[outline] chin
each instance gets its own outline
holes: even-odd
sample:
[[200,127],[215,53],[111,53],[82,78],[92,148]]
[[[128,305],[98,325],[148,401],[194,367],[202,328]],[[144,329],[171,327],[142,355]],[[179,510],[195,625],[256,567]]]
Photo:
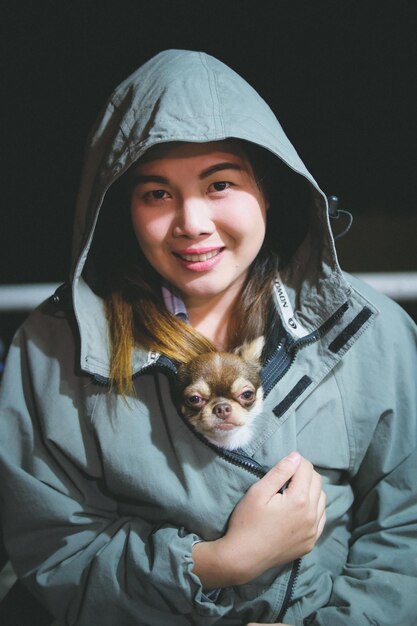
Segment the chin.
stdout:
[[245,446],[250,441],[252,434],[252,430],[251,425],[244,424],[241,426],[237,426],[231,431],[224,432],[220,431],[212,431],[204,433],[205,437],[212,443],[219,447],[229,450],[233,450]]

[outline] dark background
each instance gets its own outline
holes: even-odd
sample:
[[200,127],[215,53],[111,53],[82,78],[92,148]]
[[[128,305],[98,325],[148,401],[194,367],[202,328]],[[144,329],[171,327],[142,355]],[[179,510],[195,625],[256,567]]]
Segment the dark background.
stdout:
[[[0,210],[0,283],[63,282],[68,272],[73,209],[79,180],[85,138],[106,97],[121,80],[158,51],[169,48],[200,49],[217,56],[247,79],[268,101],[309,168],[325,193],[339,196],[341,205],[356,216],[352,231],[337,245],[343,268],[353,272],[417,270],[416,237],[417,100],[415,87],[417,72],[417,2],[400,0],[358,1],[206,0],[94,1],[38,0],[12,3],[1,10],[2,126],[3,177]],[[23,316],[0,316],[4,338]],[[403,306],[415,316],[416,306],[405,302]]]

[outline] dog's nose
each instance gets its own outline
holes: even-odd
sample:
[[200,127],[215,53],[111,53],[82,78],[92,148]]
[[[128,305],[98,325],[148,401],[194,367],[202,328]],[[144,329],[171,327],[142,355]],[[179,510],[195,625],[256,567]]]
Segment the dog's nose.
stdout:
[[231,405],[226,402],[222,402],[217,404],[213,407],[213,414],[217,417],[221,419],[226,419],[230,414],[232,410],[232,409]]

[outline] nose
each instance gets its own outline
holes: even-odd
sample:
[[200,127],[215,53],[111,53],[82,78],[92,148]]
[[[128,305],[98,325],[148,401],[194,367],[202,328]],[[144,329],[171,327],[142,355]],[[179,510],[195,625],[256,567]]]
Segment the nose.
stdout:
[[215,227],[211,218],[211,212],[205,201],[199,198],[192,197],[183,200],[178,208],[176,215],[173,232],[175,237],[197,238],[203,235],[208,235],[214,232]]
[[232,408],[230,404],[226,402],[222,402],[215,405],[212,410],[213,414],[217,417],[221,419],[225,419],[231,414]]

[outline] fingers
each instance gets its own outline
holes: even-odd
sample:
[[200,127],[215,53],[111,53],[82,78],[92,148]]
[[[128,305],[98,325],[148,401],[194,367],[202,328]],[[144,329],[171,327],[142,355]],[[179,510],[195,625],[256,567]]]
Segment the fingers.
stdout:
[[[254,559],[262,552],[262,571],[275,564],[289,561],[306,554],[313,549],[325,526],[326,518],[325,512],[326,500],[321,477],[310,462],[302,457],[298,452],[293,452],[278,463],[259,481],[252,486],[233,513],[229,529],[242,534],[242,528],[246,528],[248,536],[254,527],[259,528],[256,537],[260,547],[254,557],[251,552],[249,556],[255,564],[255,569],[260,563]],[[281,493],[280,488],[288,483],[288,487]],[[267,550],[262,542],[267,539]],[[279,520],[279,532],[277,532],[277,520]],[[253,546],[253,538],[248,543]]]
[[292,452],[273,467],[267,473],[261,480],[252,487],[253,490],[257,492],[261,492],[266,501],[270,500],[294,475],[300,465],[302,459],[300,454],[297,452]]
[[322,480],[320,475],[315,471],[313,466],[310,462],[303,458],[301,458],[299,466],[296,472],[292,478],[287,488],[288,494],[297,494],[301,501],[302,500],[313,502],[318,505],[322,492]]
[[318,492],[317,495],[318,500],[320,490],[321,488],[321,484],[317,485],[311,484],[318,479],[315,477],[318,476],[315,472],[312,463],[305,458],[301,457],[300,461],[299,466],[296,473],[292,479],[288,487],[289,490],[294,491],[304,490],[309,491],[313,487],[314,493]]
[[311,463],[302,457],[299,466],[293,476],[285,493],[286,497],[290,497],[297,508],[300,518],[304,519],[310,529],[309,541],[311,542],[311,547],[307,547],[307,551],[310,551],[324,530],[326,519],[326,496],[322,488],[322,479]]

